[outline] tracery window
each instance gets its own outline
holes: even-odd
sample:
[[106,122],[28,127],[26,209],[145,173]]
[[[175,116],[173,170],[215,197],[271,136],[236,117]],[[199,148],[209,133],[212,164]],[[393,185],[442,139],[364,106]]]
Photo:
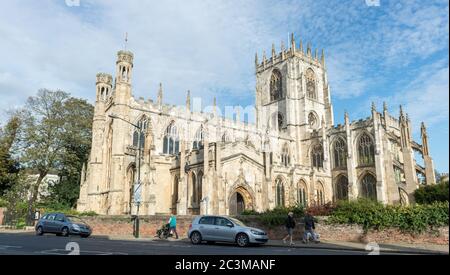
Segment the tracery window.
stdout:
[[343,176],[340,176],[336,184],[336,199],[340,201],[347,200],[349,199],[348,194],[349,186],[347,177]]
[[298,204],[303,206],[307,206],[307,193],[306,184],[304,181],[300,181],[300,183],[298,183],[297,190],[297,202]]
[[197,132],[195,136],[193,144],[193,148],[194,150],[198,150],[203,149],[204,135],[204,130],[202,125],[199,130]]
[[373,200],[377,200],[376,180],[375,177],[370,174],[368,174],[362,179],[361,184],[361,196],[364,198]]
[[317,203],[319,205],[324,205],[325,203],[325,195],[323,185],[319,182],[318,181],[316,189]]
[[311,153],[312,159],[312,166],[315,168],[323,168],[324,153],[323,146],[320,144],[316,144],[312,149]]
[[147,117],[146,118],[145,116],[141,118],[137,124],[137,125],[140,129],[135,128],[134,132],[133,133],[133,146],[137,148],[139,145],[140,142],[140,148],[144,148],[145,142],[145,134],[147,131],[149,125],[149,121]]
[[291,159],[289,149],[289,145],[287,144],[286,143],[283,147],[282,151],[281,158],[282,165],[286,166],[286,167],[290,165],[291,161]]
[[316,116],[313,112],[311,112],[308,117],[308,123],[312,129],[313,129],[317,128],[318,124],[318,120]]
[[180,152],[179,146],[180,142],[179,141],[179,137],[178,130],[174,123],[173,123],[169,125],[169,126],[166,130],[163,145],[163,153],[169,155],[176,155]]
[[306,73],[306,81],[307,97],[311,99],[317,99],[316,86],[316,79],[314,71],[312,69],[308,69]]
[[276,181],[276,206],[279,207],[284,207],[285,205],[285,189],[283,181],[280,177]]
[[333,152],[334,156],[334,167],[337,168],[346,168],[347,166],[347,146],[344,140],[340,138],[339,137],[334,144]]
[[363,165],[365,166],[369,165],[373,165],[375,161],[375,151],[374,144],[372,139],[369,135],[365,134],[363,134],[360,138],[358,145],[359,165]]
[[282,99],[283,95],[282,90],[282,76],[279,70],[274,70],[271,77],[270,84],[270,100],[273,101],[279,100]]

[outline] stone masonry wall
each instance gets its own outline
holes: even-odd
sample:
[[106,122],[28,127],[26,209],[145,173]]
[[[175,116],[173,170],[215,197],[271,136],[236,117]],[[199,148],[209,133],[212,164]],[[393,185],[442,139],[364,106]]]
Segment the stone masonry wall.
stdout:
[[[319,222],[316,227],[316,231],[320,234],[322,241],[362,242],[365,243],[371,242],[384,243],[401,243],[420,244],[424,243],[445,245],[449,245],[449,227],[440,228],[433,231],[418,235],[403,233],[395,229],[391,229],[380,231],[370,231],[366,235],[360,226],[338,225],[327,225],[322,218],[319,218]],[[95,217],[85,218],[85,221],[93,227],[94,235],[101,236],[131,236],[133,232],[133,223],[129,217],[118,216],[116,217]],[[156,231],[164,225],[168,223],[169,216],[154,216],[150,217],[143,217],[140,221],[140,234],[142,238],[155,237]],[[245,217],[246,223],[249,226],[260,228],[266,231],[269,235],[269,239],[282,239],[286,234],[284,227],[269,228],[261,224],[253,217]],[[178,225],[177,230],[180,238],[186,238],[193,216],[177,216]],[[303,225],[299,224],[294,232],[296,240],[301,240],[303,233]]]

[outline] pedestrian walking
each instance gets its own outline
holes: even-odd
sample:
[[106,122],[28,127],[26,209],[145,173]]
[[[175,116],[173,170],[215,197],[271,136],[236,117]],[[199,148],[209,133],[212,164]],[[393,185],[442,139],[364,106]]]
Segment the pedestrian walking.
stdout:
[[177,227],[177,220],[175,215],[172,215],[169,220],[169,226],[170,234],[175,234],[176,239],[180,238],[179,237],[176,229]]
[[283,243],[285,243],[286,245],[287,239],[290,239],[290,246],[295,245],[293,241],[293,232],[295,228],[296,224],[294,218],[294,213],[292,212],[290,212],[286,220],[286,228],[288,235],[283,239]]
[[304,234],[303,243],[307,244],[312,239],[315,243],[319,243],[319,236],[315,231],[315,223],[313,215],[310,212],[306,212],[305,219],[304,217],[305,230]]

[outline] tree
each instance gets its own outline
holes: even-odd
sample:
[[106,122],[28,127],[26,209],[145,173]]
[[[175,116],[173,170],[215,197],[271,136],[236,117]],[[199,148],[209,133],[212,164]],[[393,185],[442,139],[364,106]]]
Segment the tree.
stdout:
[[19,167],[19,163],[11,156],[11,152],[14,144],[16,143],[21,124],[20,116],[15,112],[10,118],[8,122],[2,131],[0,131],[0,197],[4,195],[6,191],[12,187],[17,181],[17,175],[20,169]]
[[69,94],[62,91],[52,91],[43,89],[38,92],[37,96],[28,98],[22,117],[23,127],[21,142],[22,153],[21,160],[24,166],[27,170],[36,171],[38,178],[34,185],[30,188],[31,194],[29,201],[27,224],[32,225],[33,206],[37,200],[40,186],[45,178],[51,170],[60,168],[64,153],[64,138],[67,134],[64,129],[65,123],[64,117],[66,113],[64,109],[65,103],[69,98]]
[[94,112],[94,107],[84,100],[73,98],[69,98],[64,104],[65,115],[64,118],[64,133],[62,139],[64,151],[64,155],[61,160],[59,172],[60,180],[59,184],[52,187],[50,191],[51,195],[50,200],[64,205],[68,207],[75,207],[79,195],[82,166],[87,162],[91,147],[92,131],[92,124]]

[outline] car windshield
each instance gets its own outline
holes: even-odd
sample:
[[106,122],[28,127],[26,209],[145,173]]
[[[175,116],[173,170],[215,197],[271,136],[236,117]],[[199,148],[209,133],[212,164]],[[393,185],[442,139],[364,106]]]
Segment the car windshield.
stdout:
[[232,218],[229,219],[234,222],[236,224],[243,227],[246,227],[246,225],[242,222],[236,219]]
[[85,223],[81,218],[72,216],[68,216],[70,217],[67,217],[67,220],[70,222],[80,224],[85,224]]

